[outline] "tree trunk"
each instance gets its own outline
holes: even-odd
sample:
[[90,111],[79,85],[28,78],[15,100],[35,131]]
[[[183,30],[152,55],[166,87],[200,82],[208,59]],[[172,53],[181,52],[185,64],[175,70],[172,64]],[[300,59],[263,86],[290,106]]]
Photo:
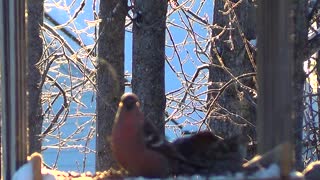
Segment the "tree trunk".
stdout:
[[[256,87],[254,75],[246,76],[238,81],[233,78],[248,73],[254,73],[256,70],[254,58],[254,48],[251,47],[246,40],[250,40],[255,39],[255,25],[256,9],[253,3],[246,1],[240,2],[236,0],[214,0],[214,9],[213,24],[222,27],[213,29],[213,40],[211,46],[212,65],[209,71],[209,81],[211,84],[209,91],[218,89],[221,91],[211,91],[208,96],[209,109],[211,115],[209,119],[210,127],[213,131],[223,137],[227,137],[242,134],[249,134],[254,141],[256,138],[255,132],[256,110],[255,91]],[[226,83],[233,79],[234,81],[232,84],[226,87]],[[217,101],[213,102],[216,97]]]
[[293,76],[293,93],[294,101],[293,105],[294,111],[294,119],[296,120],[294,129],[295,135],[296,149],[295,147],[296,169],[301,171],[304,167],[302,157],[302,138],[304,110],[303,97],[302,98],[303,93],[303,89],[305,80],[305,74],[303,70],[303,62],[310,57],[305,57],[305,51],[307,50],[306,46],[308,39],[308,33],[307,8],[306,1],[295,1],[293,9],[295,13],[294,13],[294,32],[295,36],[294,43],[294,53]]
[[43,42],[40,36],[41,27],[43,24],[43,0],[29,0],[27,4],[28,8],[28,42],[27,40],[28,54],[28,98],[29,108],[28,106],[29,114],[28,118],[29,122],[29,155],[35,152],[41,152],[42,141],[39,136],[41,134],[43,121],[41,97],[42,87],[40,87],[40,83],[42,79],[40,70],[36,66],[40,59],[43,53]]
[[106,0],[100,2],[100,13],[99,15],[102,21],[99,28],[98,60],[97,79],[97,116],[96,127],[97,131],[96,142],[96,171],[108,170],[111,167],[116,165],[114,158],[112,156],[111,147],[108,138],[111,134],[113,123],[120,98],[124,91],[124,47],[125,25],[125,17],[127,14],[127,1],[123,0]]
[[164,132],[164,112],[166,103],[165,94],[164,69],[165,57],[165,34],[166,24],[167,0],[150,0],[146,1],[140,0],[135,0],[134,10],[137,15],[133,23],[133,71],[132,84],[133,92],[139,96],[144,114],[147,121],[153,121],[162,132]]

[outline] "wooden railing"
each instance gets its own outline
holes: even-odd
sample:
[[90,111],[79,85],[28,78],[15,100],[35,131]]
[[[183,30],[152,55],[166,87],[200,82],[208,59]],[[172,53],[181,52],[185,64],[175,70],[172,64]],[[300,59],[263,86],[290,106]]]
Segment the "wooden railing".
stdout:
[[22,164],[26,162],[28,148],[27,137],[27,120],[26,83],[27,74],[26,73],[26,38],[25,5],[26,1],[22,0],[2,0],[0,6],[0,52],[2,79],[2,129],[1,133],[2,137],[2,176],[3,179],[11,179],[13,174]]
[[293,155],[292,148],[290,148],[293,141],[293,92],[292,81],[293,83],[293,42],[291,37],[293,30],[292,17],[289,16],[292,6],[290,0],[277,1],[279,0],[260,0],[258,6],[258,14],[257,18],[258,30],[258,83],[259,87],[258,108],[258,116],[257,129],[259,146],[258,144],[258,153],[262,154],[269,151],[278,145],[288,143],[290,144],[281,157],[281,171],[283,176],[287,176],[292,167]]

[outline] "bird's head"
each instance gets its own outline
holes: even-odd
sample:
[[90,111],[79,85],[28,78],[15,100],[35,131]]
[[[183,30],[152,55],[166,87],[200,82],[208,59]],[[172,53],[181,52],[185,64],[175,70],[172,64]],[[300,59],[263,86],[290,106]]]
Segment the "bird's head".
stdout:
[[132,109],[134,108],[132,107],[138,106],[138,107],[140,106],[138,96],[133,93],[126,93],[124,94],[123,94],[120,101],[119,106],[120,107],[124,108],[129,111]]

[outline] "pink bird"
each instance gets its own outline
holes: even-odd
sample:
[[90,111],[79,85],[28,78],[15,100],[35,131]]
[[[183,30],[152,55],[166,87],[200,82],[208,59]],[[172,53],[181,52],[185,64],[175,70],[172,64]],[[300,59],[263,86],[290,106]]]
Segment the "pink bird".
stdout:
[[[221,164],[214,162],[217,158],[214,151],[217,151],[219,156],[223,154],[220,150],[229,152],[229,141],[225,143],[220,137],[216,136],[210,132],[203,132],[184,138],[180,138],[172,143],[166,140],[164,137],[152,123],[144,120],[144,115],[141,111],[138,97],[132,93],[126,93],[121,97],[112,132],[111,140],[113,155],[119,164],[121,166],[128,171],[130,176],[159,177],[165,177],[170,175],[189,174],[202,173],[209,174],[212,170],[216,170],[216,165],[220,166]],[[233,148],[231,152],[237,154],[237,149]]]
[[168,175],[170,171],[168,158],[164,155],[153,150],[148,147],[146,143],[146,138],[143,130],[145,125],[144,116],[140,109],[138,98],[136,95],[129,93],[128,94],[124,94],[121,98],[113,127],[111,141],[113,153],[114,157],[121,166],[128,171],[130,175],[134,176],[157,177],[164,177]]

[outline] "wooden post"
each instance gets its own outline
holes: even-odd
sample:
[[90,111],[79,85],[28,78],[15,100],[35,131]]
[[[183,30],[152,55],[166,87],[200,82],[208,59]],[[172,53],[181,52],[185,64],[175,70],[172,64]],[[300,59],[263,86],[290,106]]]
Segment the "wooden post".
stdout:
[[4,179],[11,179],[12,175],[20,166],[26,162],[28,145],[27,140],[27,120],[26,85],[26,48],[25,29],[26,25],[25,18],[25,0],[2,0],[0,6],[0,11],[1,15],[0,22],[0,50],[2,81],[2,132],[2,139],[3,149],[2,154],[3,159],[2,174]]
[[[258,6],[258,17],[257,21],[258,27],[258,57],[257,61],[258,69],[258,81],[259,87],[257,132],[258,134],[258,151],[260,155],[270,150],[278,145],[283,144],[287,142],[292,143],[293,137],[293,126],[294,120],[292,119],[293,107],[292,87],[293,45],[290,36],[292,29],[292,21],[289,15],[291,5],[289,0],[260,0]],[[282,155],[283,160],[280,160],[281,164],[282,175],[286,175],[291,170],[293,153],[291,148],[284,148],[287,152]]]

